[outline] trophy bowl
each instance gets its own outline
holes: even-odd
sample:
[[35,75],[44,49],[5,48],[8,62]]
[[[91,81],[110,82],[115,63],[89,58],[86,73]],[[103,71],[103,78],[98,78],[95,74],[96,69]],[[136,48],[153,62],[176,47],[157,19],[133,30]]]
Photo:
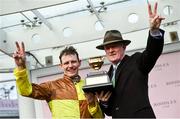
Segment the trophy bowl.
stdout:
[[108,91],[112,89],[112,83],[109,78],[109,76],[108,76],[106,71],[99,71],[99,70],[102,66],[104,62],[104,57],[100,56],[98,57],[93,57],[88,60],[89,66],[95,71],[91,72],[88,73],[86,78],[85,79],[85,85],[83,87],[84,92],[99,92],[103,90],[104,91]]
[[94,58],[90,58],[88,62],[90,67],[95,70],[99,70],[102,66],[104,62],[104,57],[92,57]]

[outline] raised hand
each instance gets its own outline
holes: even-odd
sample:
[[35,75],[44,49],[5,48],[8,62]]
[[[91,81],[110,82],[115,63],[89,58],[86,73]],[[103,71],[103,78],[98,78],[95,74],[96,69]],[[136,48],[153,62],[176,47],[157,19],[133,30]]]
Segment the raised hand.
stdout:
[[157,14],[157,7],[158,3],[156,1],[153,12],[151,6],[148,2],[148,12],[149,16],[150,30],[155,30],[159,29],[160,25],[161,25],[161,21],[165,19],[165,18],[162,17]]
[[14,54],[13,53],[13,57],[17,66],[19,69],[23,69],[26,68],[26,62],[25,51],[25,47],[23,42],[21,43],[21,47],[20,45],[17,41],[16,44],[16,50]]

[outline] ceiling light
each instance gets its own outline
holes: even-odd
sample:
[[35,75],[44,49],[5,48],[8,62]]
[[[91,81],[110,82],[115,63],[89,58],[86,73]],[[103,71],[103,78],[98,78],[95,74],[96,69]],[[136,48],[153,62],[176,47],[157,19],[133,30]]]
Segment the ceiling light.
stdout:
[[28,22],[27,22],[24,20],[20,20],[21,24],[26,28],[28,28],[32,29],[36,27],[40,27],[42,23],[42,21],[37,17],[32,18],[35,20]]

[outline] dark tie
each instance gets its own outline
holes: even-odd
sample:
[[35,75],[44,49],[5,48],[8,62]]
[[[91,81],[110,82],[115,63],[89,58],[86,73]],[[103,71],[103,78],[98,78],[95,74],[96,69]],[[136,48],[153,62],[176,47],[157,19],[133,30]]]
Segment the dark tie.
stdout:
[[71,78],[74,83],[75,84],[79,82],[80,82],[80,78],[82,78],[78,75],[72,77]]

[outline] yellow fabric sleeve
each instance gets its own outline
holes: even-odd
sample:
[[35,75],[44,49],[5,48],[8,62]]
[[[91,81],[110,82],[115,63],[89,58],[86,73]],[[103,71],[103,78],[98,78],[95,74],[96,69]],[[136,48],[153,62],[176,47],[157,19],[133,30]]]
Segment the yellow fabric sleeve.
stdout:
[[21,70],[17,68],[15,68],[13,73],[14,73],[16,79],[16,83],[17,89],[19,94],[25,96],[29,96],[32,92],[32,86],[30,82],[29,82],[27,69],[23,69]]
[[88,109],[93,118],[104,118],[104,114],[103,114],[101,109],[98,103],[99,102],[95,102],[95,106],[88,105]]

